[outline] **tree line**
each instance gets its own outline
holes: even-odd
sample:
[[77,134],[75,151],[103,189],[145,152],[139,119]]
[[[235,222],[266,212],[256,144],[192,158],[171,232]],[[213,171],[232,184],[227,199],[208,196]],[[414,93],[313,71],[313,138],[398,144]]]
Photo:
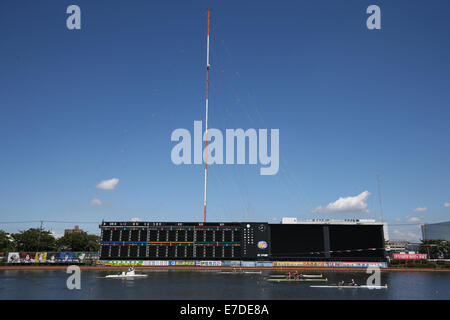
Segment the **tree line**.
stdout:
[[428,255],[429,259],[446,259],[450,258],[450,241],[442,240],[425,240],[427,241],[422,241],[422,242],[419,246],[419,253],[423,253]]
[[44,230],[37,228],[29,228],[31,229],[20,231],[17,233],[8,233],[0,229],[0,252],[25,251],[33,252],[48,251],[86,251],[91,252],[99,250],[99,236],[87,233],[83,231],[81,232],[66,234],[59,238],[55,238],[49,230]]

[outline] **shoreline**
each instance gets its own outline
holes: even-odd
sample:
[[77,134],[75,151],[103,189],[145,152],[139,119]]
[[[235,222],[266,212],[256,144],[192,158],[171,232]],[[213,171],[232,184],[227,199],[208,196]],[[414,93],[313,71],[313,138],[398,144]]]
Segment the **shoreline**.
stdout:
[[[366,268],[355,268],[335,267],[331,268],[327,267],[298,267],[294,266],[280,267],[244,267],[222,266],[204,266],[200,267],[192,266],[134,266],[135,270],[160,270],[167,271],[171,270],[184,271],[217,271],[226,270],[224,271],[234,270],[238,271],[243,270],[264,270],[277,271],[281,272],[286,270],[288,271],[292,270],[340,272],[366,272]],[[61,265],[53,266],[47,265],[43,266],[23,265],[0,266],[0,271],[41,271],[39,270],[54,271],[61,270],[65,271],[69,265]],[[450,268],[380,268],[381,272],[450,272]],[[80,265],[79,268],[83,271],[122,271],[127,270],[130,266],[89,266]]]

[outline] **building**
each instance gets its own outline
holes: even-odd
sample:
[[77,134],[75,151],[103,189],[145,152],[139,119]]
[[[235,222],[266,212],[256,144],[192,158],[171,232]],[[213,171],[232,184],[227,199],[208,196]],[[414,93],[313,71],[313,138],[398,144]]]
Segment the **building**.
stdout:
[[392,240],[387,244],[386,249],[391,253],[402,253],[407,251],[407,247],[409,243],[408,241],[404,240]]
[[412,243],[408,241],[404,240],[390,240],[386,245],[386,253],[387,253],[389,257],[393,258],[397,255],[408,254],[412,255],[416,254],[419,250],[419,243]]
[[450,221],[446,222],[437,223],[429,224],[425,224],[421,225],[422,233],[422,238],[424,241],[429,240],[443,240],[450,241]]
[[75,224],[74,229],[65,229],[64,234],[65,235],[67,235],[75,233],[80,233],[85,232],[81,229],[80,229],[78,225],[76,225]]

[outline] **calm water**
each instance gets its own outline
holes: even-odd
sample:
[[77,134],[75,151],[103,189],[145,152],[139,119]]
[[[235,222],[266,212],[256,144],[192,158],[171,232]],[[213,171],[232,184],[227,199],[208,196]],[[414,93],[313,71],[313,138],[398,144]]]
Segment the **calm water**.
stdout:
[[[450,299],[450,273],[388,272],[383,272],[381,276],[382,284],[388,284],[389,288],[380,290],[356,289],[335,289],[309,288],[313,283],[274,283],[265,281],[268,275],[273,274],[269,271],[258,274],[220,274],[210,271],[138,271],[148,273],[148,278],[126,279],[107,279],[103,277],[109,273],[105,271],[82,271],[81,290],[68,290],[66,286],[67,274],[63,271],[0,271],[0,299],[416,299]],[[364,284],[368,275],[362,272],[351,273],[337,272],[322,273],[328,278],[328,284],[335,284],[340,280],[350,281],[353,277],[357,283]]]

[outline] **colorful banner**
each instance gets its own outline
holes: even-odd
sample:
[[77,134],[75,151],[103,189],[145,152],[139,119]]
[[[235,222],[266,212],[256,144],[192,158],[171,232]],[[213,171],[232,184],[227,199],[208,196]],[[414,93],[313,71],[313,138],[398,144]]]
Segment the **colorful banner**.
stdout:
[[427,254],[393,254],[393,259],[396,260],[426,260],[427,258]]
[[19,252],[9,252],[8,254],[7,263],[20,263],[20,257]]
[[104,265],[107,266],[141,266],[143,265],[143,261],[129,260],[112,260],[108,261],[103,261]]
[[241,264],[244,267],[256,267],[256,262],[254,261],[242,261]]
[[257,267],[271,267],[273,266],[273,262],[271,261],[257,261],[256,264]]
[[74,255],[75,260],[76,260],[80,263],[84,263],[86,258],[86,254],[83,252],[75,252]]
[[223,260],[225,261],[222,261],[222,265],[225,266],[240,267],[241,265],[241,261],[236,261],[230,260],[232,261],[227,260]]
[[31,263],[46,263],[50,264],[57,263],[85,263],[88,258],[92,260],[98,260],[98,253],[94,252],[90,253],[82,252],[21,252],[10,252],[7,259],[8,263],[20,263],[24,264]]
[[57,252],[47,252],[47,261],[45,262],[50,263],[55,263],[59,262],[59,253]]
[[326,262],[320,261],[316,262],[312,261],[275,261],[272,266],[279,267],[293,267],[291,266],[300,267],[333,267],[352,268],[356,267],[365,268],[371,267],[386,268],[387,264],[384,262],[346,262],[330,261]]
[[145,260],[144,262],[143,260],[143,265],[146,266],[167,266],[169,265],[169,261],[165,260]]
[[65,263],[70,263],[74,262],[75,258],[74,257],[74,253],[72,252],[61,252],[60,255],[60,261],[58,262]]
[[47,252],[36,252],[34,260],[35,263],[45,263],[47,259]]
[[352,268],[356,267],[356,268],[360,267],[361,268],[383,268],[387,267],[386,263],[384,262],[327,262],[326,265],[328,267],[335,267]]
[[307,261],[274,261],[273,264],[273,266],[278,267],[326,267],[325,262],[320,262],[322,261],[317,262]]
[[220,261],[196,261],[196,266],[221,266],[222,264],[222,262]]
[[20,252],[20,262],[23,263],[34,263],[35,258],[36,254],[35,252]]

